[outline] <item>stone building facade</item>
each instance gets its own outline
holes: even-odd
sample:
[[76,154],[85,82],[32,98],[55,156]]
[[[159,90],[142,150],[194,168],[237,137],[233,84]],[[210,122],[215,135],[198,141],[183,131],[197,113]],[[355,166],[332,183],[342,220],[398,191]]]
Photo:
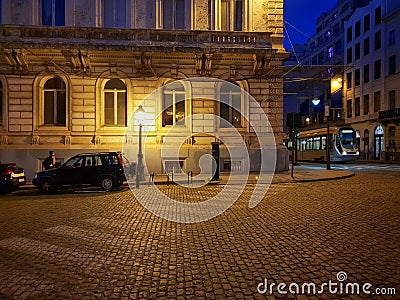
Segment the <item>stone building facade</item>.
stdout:
[[[2,0],[0,24],[0,98],[1,102],[0,137],[0,160],[14,162],[24,167],[30,180],[41,167],[41,163],[50,150],[54,150],[60,163],[76,153],[117,150],[122,150],[126,144],[137,144],[137,130],[127,137],[126,132],[130,117],[149,95],[173,81],[196,77],[216,78],[233,83],[251,95],[259,104],[268,117],[275,137],[277,154],[277,170],[287,170],[287,150],[282,146],[283,118],[283,82],[277,70],[287,56],[283,46],[283,0],[155,0],[151,1],[117,0],[112,1],[90,0],[41,1],[29,0]],[[247,121],[253,109],[241,92],[237,109],[242,115],[237,123],[218,101],[209,101],[222,95],[211,95],[205,99],[190,99],[191,92],[198,87],[177,83],[171,91],[165,90],[144,108],[146,112],[154,116],[153,129],[147,142],[156,153],[160,151],[165,131],[179,119],[179,113],[188,116],[199,114],[215,114],[224,118],[239,130],[248,148],[255,152],[252,164],[253,170],[262,169],[257,158],[257,139]],[[202,120],[212,128],[203,135],[199,134],[184,146],[193,153],[181,156],[185,169],[196,171],[195,161],[187,158],[196,152],[211,153],[212,132],[219,131],[217,122]],[[221,157],[221,171],[231,171],[234,163],[230,157]],[[151,172],[163,173],[161,161],[155,159]],[[170,100],[170,118],[162,113],[163,107]],[[175,100],[182,96],[186,100],[179,103]]]
[[362,159],[393,160],[400,161],[400,134],[399,130],[400,118],[400,64],[398,63],[400,50],[399,36],[400,16],[400,2],[393,0],[372,0],[368,6],[357,9],[345,24],[346,32],[346,51],[345,55],[346,61],[350,66],[346,71],[344,75],[345,80],[343,101],[346,112],[346,122],[356,129],[360,136],[360,150]]

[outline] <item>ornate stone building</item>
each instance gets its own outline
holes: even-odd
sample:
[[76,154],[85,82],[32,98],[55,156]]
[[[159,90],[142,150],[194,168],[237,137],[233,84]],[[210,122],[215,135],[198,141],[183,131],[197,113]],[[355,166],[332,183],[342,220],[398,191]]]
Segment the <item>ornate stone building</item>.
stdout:
[[[39,169],[49,150],[55,150],[57,157],[61,162],[76,153],[115,150],[121,150],[126,143],[137,143],[137,137],[128,138],[125,134],[130,116],[149,94],[175,80],[197,77],[217,78],[234,83],[247,92],[259,103],[267,115],[275,136],[277,147],[277,170],[287,169],[287,152],[282,146],[283,118],[282,79],[277,71],[287,55],[283,47],[283,0],[154,0],[148,1],[126,0],[67,0],[63,1],[39,0],[1,0],[0,23],[0,160],[14,162],[24,167],[30,180]],[[235,119],[232,113],[216,101],[189,98],[193,89],[200,88],[177,83],[173,90],[164,89],[161,95],[144,109],[155,116],[150,142],[155,150],[160,148],[166,130],[181,117],[205,113],[220,115],[238,129],[249,148],[257,152],[257,144],[252,130],[245,118]],[[205,153],[211,153],[212,136],[201,135],[184,145],[194,151],[198,148]],[[249,118],[253,109],[241,92],[235,109]],[[221,170],[229,171],[235,162],[221,156]],[[160,161],[153,166],[153,172],[163,172]],[[196,170],[186,162],[188,157],[182,156],[186,170]],[[159,113],[169,105],[170,116]],[[211,132],[220,130],[217,124],[211,123]],[[260,169],[259,162],[253,161],[252,169]],[[210,95],[216,99],[224,92],[221,85],[219,95]],[[185,101],[178,103],[179,97],[184,97]]]

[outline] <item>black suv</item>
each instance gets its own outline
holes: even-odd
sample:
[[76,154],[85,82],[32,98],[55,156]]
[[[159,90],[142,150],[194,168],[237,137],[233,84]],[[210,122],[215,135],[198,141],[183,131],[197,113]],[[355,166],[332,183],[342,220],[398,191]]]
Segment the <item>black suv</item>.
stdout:
[[73,186],[98,185],[104,190],[109,191],[117,187],[121,186],[126,179],[123,165],[125,160],[120,152],[102,152],[100,153],[87,153],[75,155],[58,168],[48,170],[37,173],[32,183],[39,188],[41,192],[48,193],[53,191],[64,187]]
[[26,179],[23,168],[19,167],[14,163],[0,163],[0,193],[7,193],[12,191],[13,190],[26,183]]

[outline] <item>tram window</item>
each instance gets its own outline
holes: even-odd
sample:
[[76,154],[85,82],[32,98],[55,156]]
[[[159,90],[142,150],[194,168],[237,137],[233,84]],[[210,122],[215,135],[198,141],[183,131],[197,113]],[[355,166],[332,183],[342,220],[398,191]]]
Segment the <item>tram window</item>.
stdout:
[[313,138],[309,138],[308,141],[308,148],[306,149],[311,150],[313,149]]
[[321,145],[321,149],[324,150],[326,149],[326,137],[324,136],[323,135]]
[[314,145],[313,149],[316,150],[320,150],[321,143],[320,138],[319,136],[318,138],[314,138],[314,142],[313,147]]

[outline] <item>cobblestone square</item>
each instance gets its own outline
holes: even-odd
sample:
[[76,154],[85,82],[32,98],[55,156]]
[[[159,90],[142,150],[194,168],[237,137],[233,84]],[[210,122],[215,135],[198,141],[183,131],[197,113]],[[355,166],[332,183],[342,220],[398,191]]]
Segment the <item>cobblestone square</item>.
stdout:
[[[233,206],[222,214],[205,222],[189,224],[166,221],[146,210],[133,196],[129,189],[108,193],[66,193],[44,196],[21,191],[13,195],[2,195],[0,201],[0,299],[11,299],[194,299],[276,299],[331,299],[335,298],[396,299],[394,295],[376,295],[376,288],[395,288],[399,293],[399,251],[400,247],[399,218],[400,187],[397,173],[358,173],[353,177],[341,180],[301,183],[273,184],[260,204],[250,210],[247,204],[254,185],[249,185]],[[350,295],[338,292],[332,295],[325,286],[322,294],[280,294],[276,286],[280,283],[286,283],[286,292],[290,283],[314,283],[319,286],[330,281],[339,283],[338,273],[348,277],[343,283],[371,283],[370,294]],[[220,186],[207,186],[200,189],[187,189],[177,186],[164,186],[160,189],[166,194],[178,197],[183,201],[200,201],[219,192]],[[266,279],[269,286],[264,294],[258,293]],[[275,284],[270,294],[271,283]]]

